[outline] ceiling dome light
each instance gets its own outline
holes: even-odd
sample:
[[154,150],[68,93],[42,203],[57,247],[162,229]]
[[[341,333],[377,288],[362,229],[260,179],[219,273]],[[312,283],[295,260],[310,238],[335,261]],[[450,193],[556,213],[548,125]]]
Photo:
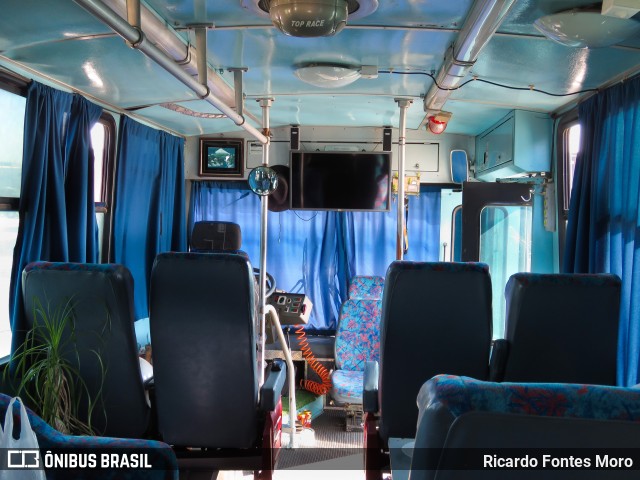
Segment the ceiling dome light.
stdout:
[[270,18],[273,24],[284,33],[288,35],[302,37],[312,37],[333,35],[345,27],[347,21],[364,18],[377,10],[378,6],[378,0],[241,0],[241,7],[261,17]]
[[329,64],[312,64],[296,68],[295,75],[301,80],[312,85],[323,88],[339,88],[350,84],[362,77],[358,68],[348,66]]
[[542,17],[536,20],[533,25],[539,31],[552,40],[566,46],[584,48],[597,48],[610,46],[619,43],[640,32],[640,22],[634,20],[605,16],[596,11],[578,11],[572,10]]
[[298,37],[308,37],[331,36],[343,29],[346,24],[348,13],[348,5],[347,0],[271,0],[269,6],[269,12],[272,22],[279,30],[288,35]]

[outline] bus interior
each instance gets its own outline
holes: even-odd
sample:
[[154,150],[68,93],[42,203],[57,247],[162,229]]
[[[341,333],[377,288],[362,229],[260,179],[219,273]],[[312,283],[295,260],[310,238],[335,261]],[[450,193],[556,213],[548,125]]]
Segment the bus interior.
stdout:
[[[41,449],[70,447],[100,452],[116,444],[149,452],[155,468],[127,472],[134,478],[282,478],[340,473],[346,478],[636,478],[640,455],[640,309],[640,0],[461,0],[445,3],[427,0],[4,0],[0,7],[0,356],[2,363],[0,413],[14,409],[11,397],[22,397]],[[48,465],[41,450],[46,478],[101,478],[106,469],[76,471],[64,463]]]

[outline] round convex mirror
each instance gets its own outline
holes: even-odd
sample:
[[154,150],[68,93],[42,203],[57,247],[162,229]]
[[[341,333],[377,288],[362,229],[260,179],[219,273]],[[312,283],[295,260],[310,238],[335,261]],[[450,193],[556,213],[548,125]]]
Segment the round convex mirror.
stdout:
[[276,172],[272,168],[265,166],[260,166],[255,168],[254,168],[248,177],[248,182],[250,187],[253,192],[261,196],[265,196],[270,194],[275,191],[278,185],[278,177]]

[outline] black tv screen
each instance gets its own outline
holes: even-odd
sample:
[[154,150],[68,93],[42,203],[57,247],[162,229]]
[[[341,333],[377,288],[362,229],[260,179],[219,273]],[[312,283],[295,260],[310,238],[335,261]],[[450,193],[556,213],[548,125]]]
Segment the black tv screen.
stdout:
[[291,152],[291,181],[290,186],[291,208],[295,210],[341,210],[364,211],[388,211],[390,207],[391,154],[387,152]]

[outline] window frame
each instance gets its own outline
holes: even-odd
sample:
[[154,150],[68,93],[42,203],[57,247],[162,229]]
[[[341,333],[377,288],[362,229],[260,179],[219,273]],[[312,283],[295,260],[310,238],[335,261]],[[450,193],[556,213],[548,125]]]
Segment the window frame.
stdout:
[[567,171],[569,156],[569,131],[571,127],[579,124],[578,109],[574,108],[561,117],[557,125],[556,136],[555,168],[556,174],[556,196],[558,243],[558,252],[559,266],[561,271],[564,260],[564,253],[566,238],[566,229],[568,218],[569,208],[570,192],[567,187],[568,175]]

